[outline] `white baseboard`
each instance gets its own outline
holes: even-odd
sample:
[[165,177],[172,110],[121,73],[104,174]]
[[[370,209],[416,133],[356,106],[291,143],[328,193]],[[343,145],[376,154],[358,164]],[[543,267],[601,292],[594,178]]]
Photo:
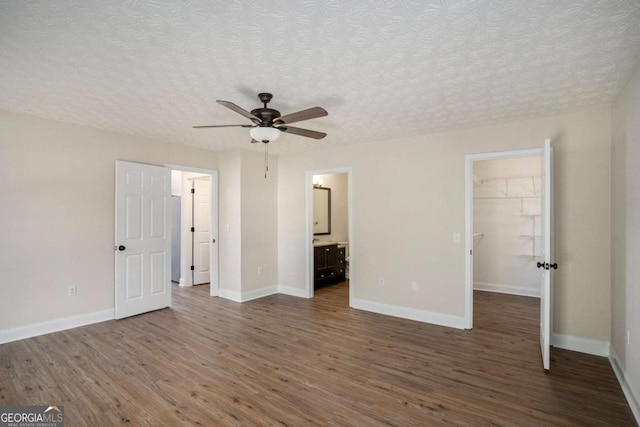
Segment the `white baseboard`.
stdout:
[[92,324],[114,319],[114,308],[105,310],[57,319],[9,329],[0,330],[0,344],[1,344],[51,333],[73,328]]
[[540,290],[538,289],[525,288],[516,286],[505,285],[499,284],[495,284],[480,282],[474,282],[474,290],[493,292],[508,294],[531,297],[535,297],[540,298],[541,294]]
[[228,290],[224,288],[219,288],[219,292],[218,297],[224,298],[233,301],[238,302],[242,302],[242,296],[240,292],[232,291]]
[[551,342],[552,346],[568,350],[575,351],[598,356],[609,357],[610,353],[610,346],[609,342],[596,340],[573,336],[554,333],[553,332]]
[[466,324],[464,316],[456,316],[435,312],[405,307],[370,301],[357,298],[352,298],[351,303],[352,308],[368,311],[391,316],[428,323],[455,328],[460,329],[464,329]]
[[640,425],[640,393],[638,393],[638,389],[630,382],[630,378],[626,375],[626,371],[622,365],[612,345],[610,351],[609,359],[612,367],[629,405],[633,413],[637,423]]
[[242,303],[255,299],[260,298],[278,293],[278,285],[273,285],[250,291],[239,293],[241,292],[232,291],[222,288],[219,289],[219,297]]
[[307,298],[307,291],[306,289],[290,287],[281,285],[278,285],[278,293],[284,294],[297,297],[303,298]]

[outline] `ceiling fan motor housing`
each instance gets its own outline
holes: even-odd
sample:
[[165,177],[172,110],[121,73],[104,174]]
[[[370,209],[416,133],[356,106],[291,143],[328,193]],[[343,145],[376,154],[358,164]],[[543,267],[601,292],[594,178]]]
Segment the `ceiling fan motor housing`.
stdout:
[[268,108],[263,108],[253,109],[250,113],[260,118],[263,121],[258,125],[264,127],[268,127],[272,126],[274,120],[281,116],[280,112],[274,109]]

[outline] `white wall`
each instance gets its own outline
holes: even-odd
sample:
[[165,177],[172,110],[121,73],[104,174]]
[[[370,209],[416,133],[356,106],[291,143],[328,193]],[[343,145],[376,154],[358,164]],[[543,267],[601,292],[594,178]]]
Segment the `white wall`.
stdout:
[[277,204],[278,194],[278,160],[276,156],[269,156],[269,171],[267,177],[264,176],[264,153],[246,150],[241,150],[241,184],[242,249],[242,290],[243,294],[249,293],[270,287],[277,289],[278,279],[278,241],[277,224],[278,208]]
[[224,296],[226,291],[240,295],[241,289],[241,254],[241,153],[239,149],[219,152],[219,222],[219,241],[220,245],[219,256],[219,281],[220,295]]
[[473,206],[474,234],[482,234],[478,238],[474,238],[474,289],[501,292],[529,296],[540,296],[540,271],[536,266],[537,258],[540,254],[540,157],[529,157],[526,158],[477,161],[473,162],[473,172],[476,179],[473,190]]
[[174,196],[182,196],[182,171],[178,170],[172,170],[171,173],[171,195]]
[[[279,276],[281,285],[301,288],[305,287],[305,171],[352,166],[353,240],[350,245],[353,268],[350,283],[354,297],[400,310],[455,322],[464,316],[465,263],[464,244],[452,244],[452,232],[464,232],[464,154],[541,147],[545,138],[552,138],[555,151],[556,260],[560,266],[555,275],[554,330],[559,333],[608,342],[610,334],[610,204],[610,109],[606,106],[594,106],[574,113],[488,126],[480,128],[416,136],[378,143],[329,148],[313,152],[285,155],[279,158],[278,192]],[[411,291],[411,283],[418,281],[418,292]],[[379,287],[378,277],[385,277],[385,287]]]
[[[0,330],[112,309],[114,305],[114,247],[115,159],[160,165],[173,164],[216,169],[218,153],[143,138],[0,111],[0,205],[0,268],[3,284],[0,288]],[[67,297],[67,287],[77,285],[77,296]]]
[[269,160],[269,175],[264,177],[264,157],[262,153],[246,150],[230,150],[221,152],[219,156],[220,184],[220,295],[233,300],[241,301],[276,292],[278,283],[277,222],[278,209],[277,202],[277,179],[278,163],[276,157],[271,156]]
[[[640,68],[638,68],[628,83],[621,91],[613,107],[612,134],[613,145],[612,166],[613,171],[611,204],[613,215],[612,238],[612,309],[613,313],[611,334],[612,352],[620,366],[623,378],[622,382],[637,419],[640,423],[640,187]],[[627,333],[629,333],[629,341],[627,344]]]
[[348,174],[344,173],[338,174],[326,174],[313,176],[323,180],[323,187],[331,189],[331,233],[327,235],[321,235],[315,236],[318,240],[323,241],[337,242],[342,241],[348,241],[349,232],[348,227]]

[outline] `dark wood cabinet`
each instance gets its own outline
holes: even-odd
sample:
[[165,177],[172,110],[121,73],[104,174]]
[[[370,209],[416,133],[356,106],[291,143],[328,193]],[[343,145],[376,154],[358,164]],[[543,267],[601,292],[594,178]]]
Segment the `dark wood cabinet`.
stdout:
[[337,283],[345,280],[345,247],[340,247],[336,244],[318,246],[314,247],[314,289],[322,286]]

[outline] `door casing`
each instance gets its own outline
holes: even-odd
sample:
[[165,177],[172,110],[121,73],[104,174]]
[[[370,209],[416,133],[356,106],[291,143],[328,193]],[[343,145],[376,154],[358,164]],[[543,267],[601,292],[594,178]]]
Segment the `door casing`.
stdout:
[[473,257],[472,253],[473,247],[473,162],[483,160],[493,160],[528,157],[537,157],[544,158],[544,148],[538,148],[534,149],[530,149],[483,153],[465,155],[465,329],[473,329]]
[[219,246],[218,225],[218,171],[211,169],[199,168],[173,164],[166,164],[165,166],[173,170],[206,174],[211,176],[210,183],[211,207],[210,226],[212,243],[210,253],[210,296],[219,296],[219,281],[218,250]]
[[358,276],[354,273],[354,266],[357,265],[354,261],[357,251],[353,236],[353,179],[351,167],[343,167],[339,168],[306,171],[305,178],[305,237],[306,249],[305,253],[306,269],[306,297],[311,299],[314,295],[314,283],[313,260],[314,256],[313,247],[313,175],[339,174],[347,173],[348,204],[349,252],[349,306],[352,306],[353,294],[354,287],[358,285],[352,280]]

